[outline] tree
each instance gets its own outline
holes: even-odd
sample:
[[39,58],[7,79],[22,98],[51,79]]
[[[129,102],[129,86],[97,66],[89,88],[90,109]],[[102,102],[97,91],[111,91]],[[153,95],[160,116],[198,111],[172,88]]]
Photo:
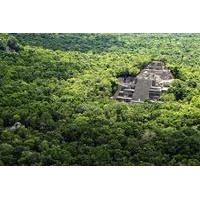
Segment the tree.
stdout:
[[0,161],[5,165],[13,165],[14,163],[15,158],[13,156],[13,151],[14,149],[12,145],[11,144],[3,143],[1,144],[0,145]]
[[5,51],[6,49],[6,45],[5,41],[4,41],[0,39],[0,50]]
[[20,50],[20,46],[17,39],[13,36],[11,36],[8,38],[7,45],[10,49],[15,51],[18,52]]
[[172,90],[174,94],[176,100],[179,101],[177,100],[182,100],[186,97],[188,93],[187,94],[187,89],[186,84],[183,84],[185,83],[179,80],[176,80],[173,85]]
[[180,78],[180,70],[177,66],[175,67],[171,70],[173,75],[176,79]]

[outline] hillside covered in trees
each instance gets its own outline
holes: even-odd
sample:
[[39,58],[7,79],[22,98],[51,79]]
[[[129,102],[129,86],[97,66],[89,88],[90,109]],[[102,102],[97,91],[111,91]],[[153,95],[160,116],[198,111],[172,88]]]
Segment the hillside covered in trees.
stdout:
[[[200,165],[200,34],[0,34],[0,165]],[[173,73],[174,79],[167,93],[161,96],[162,103],[146,101],[141,104],[131,104],[117,101],[111,98],[117,89],[118,85],[118,77],[124,74],[135,76],[149,63],[154,60],[159,60],[165,63],[166,67]]]

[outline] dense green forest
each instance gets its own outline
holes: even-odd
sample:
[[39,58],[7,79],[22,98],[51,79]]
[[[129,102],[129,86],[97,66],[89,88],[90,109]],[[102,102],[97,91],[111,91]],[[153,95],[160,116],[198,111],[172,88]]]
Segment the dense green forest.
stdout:
[[[200,165],[200,34],[0,34],[0,165]],[[111,98],[118,85],[117,77],[124,73],[135,75],[152,60],[161,60],[172,72],[175,78],[168,91],[160,97],[163,103],[151,102],[147,101],[142,104],[130,104],[117,101]],[[19,122],[18,128],[12,126]]]

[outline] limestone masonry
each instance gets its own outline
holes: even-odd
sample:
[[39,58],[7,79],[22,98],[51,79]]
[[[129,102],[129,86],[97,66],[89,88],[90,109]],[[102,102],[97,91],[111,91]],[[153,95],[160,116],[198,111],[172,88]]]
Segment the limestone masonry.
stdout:
[[121,101],[133,103],[138,103],[142,102],[147,99],[153,100],[154,101],[159,100],[161,93],[167,91],[169,87],[170,82],[173,80],[173,76],[170,70],[165,69],[164,63],[160,61],[153,61],[145,68],[135,77],[130,76],[124,77],[119,77],[119,85],[118,89],[114,95],[113,98],[118,100]]

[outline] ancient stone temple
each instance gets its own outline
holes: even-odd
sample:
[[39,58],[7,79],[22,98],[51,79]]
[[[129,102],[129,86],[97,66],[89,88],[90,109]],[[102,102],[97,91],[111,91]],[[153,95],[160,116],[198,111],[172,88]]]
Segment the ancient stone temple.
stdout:
[[138,103],[142,102],[147,99],[149,99],[153,101],[159,100],[161,93],[167,91],[170,83],[173,79],[172,73],[169,70],[165,69],[164,63],[160,61],[153,61],[146,67],[135,77],[128,76],[126,77],[119,77],[119,85],[118,89],[114,95],[113,98],[118,100],[121,101],[133,103],[139,102]]

